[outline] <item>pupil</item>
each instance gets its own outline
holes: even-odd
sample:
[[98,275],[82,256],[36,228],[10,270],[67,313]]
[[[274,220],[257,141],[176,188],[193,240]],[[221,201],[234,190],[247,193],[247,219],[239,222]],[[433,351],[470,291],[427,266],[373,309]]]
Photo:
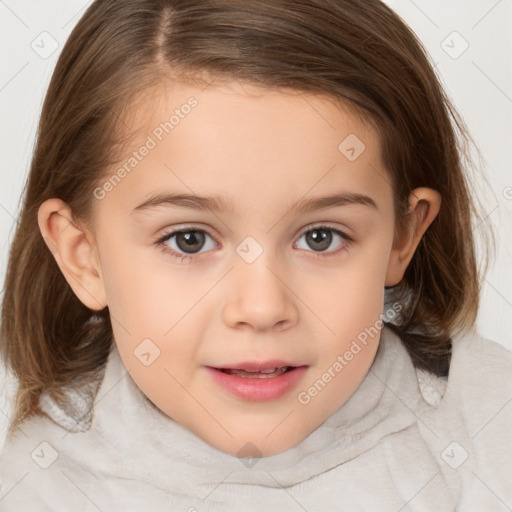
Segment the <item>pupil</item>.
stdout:
[[[332,239],[332,234],[330,231],[323,229],[316,229],[309,232],[307,236],[308,240],[307,241],[310,246],[317,249],[317,250],[322,251],[326,250],[330,246]],[[314,244],[318,244],[316,248]]]
[[[186,232],[178,233],[176,241],[179,248],[185,252],[195,252],[201,249],[201,248],[204,243],[204,234],[199,231],[190,231]],[[317,249],[319,251],[324,251],[330,246],[332,239],[332,234],[330,231],[323,229],[317,229],[310,231],[307,235],[307,242],[313,249]]]
[[198,231],[190,231],[176,234],[176,242],[179,248],[185,252],[196,252],[189,249],[193,249],[200,250],[204,241],[204,234]]

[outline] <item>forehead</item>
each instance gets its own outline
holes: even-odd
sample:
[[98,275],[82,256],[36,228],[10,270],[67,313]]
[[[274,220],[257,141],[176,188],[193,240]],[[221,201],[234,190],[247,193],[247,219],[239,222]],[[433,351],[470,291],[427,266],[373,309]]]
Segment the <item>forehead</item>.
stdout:
[[273,205],[292,202],[305,196],[331,192],[335,188],[345,188],[354,193],[382,196],[382,192],[390,192],[390,181],[381,163],[380,144],[376,130],[347,104],[327,96],[286,89],[271,89],[234,81],[213,84],[166,81],[138,96],[125,112],[121,122],[134,134],[121,161],[109,170],[111,175],[124,166],[126,171],[121,183],[109,195],[121,202],[126,209],[133,208],[151,194],[160,191],[226,197],[235,210],[256,205],[255,198]]

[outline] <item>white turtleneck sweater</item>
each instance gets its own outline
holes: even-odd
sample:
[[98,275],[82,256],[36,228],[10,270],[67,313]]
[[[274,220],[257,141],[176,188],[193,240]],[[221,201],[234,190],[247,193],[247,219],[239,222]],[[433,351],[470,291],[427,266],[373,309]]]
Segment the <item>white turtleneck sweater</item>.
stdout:
[[512,352],[471,332],[455,340],[448,382],[415,370],[399,338],[385,326],[371,370],[349,400],[297,446],[277,455],[254,459],[241,459],[216,450],[156,408],[140,391],[125,369],[114,345],[92,405],[83,394],[70,395],[70,405],[63,411],[45,395],[40,404],[46,415],[29,417],[6,443],[0,462],[0,511],[82,511],[181,511],[185,512],[230,511],[436,511],[506,511],[512,508]]

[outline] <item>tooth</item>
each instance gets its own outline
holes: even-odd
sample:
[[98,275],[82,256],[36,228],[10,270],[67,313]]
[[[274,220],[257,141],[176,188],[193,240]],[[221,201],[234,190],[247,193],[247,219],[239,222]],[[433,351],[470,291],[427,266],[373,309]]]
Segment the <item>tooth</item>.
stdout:
[[282,375],[288,367],[280,367],[282,368],[267,369],[260,371],[253,371],[249,372],[244,370],[236,369],[227,369],[225,372],[231,375],[248,378],[271,378]]

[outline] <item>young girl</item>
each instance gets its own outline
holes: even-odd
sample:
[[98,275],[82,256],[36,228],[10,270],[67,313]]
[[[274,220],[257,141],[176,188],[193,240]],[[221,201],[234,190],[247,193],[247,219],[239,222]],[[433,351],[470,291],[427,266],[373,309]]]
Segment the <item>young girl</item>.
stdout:
[[2,358],[18,379],[15,412],[0,462],[0,510],[172,510],[195,511],[258,510],[506,510],[512,506],[509,478],[512,356],[507,350],[475,333],[479,285],[471,220],[476,204],[463,169],[465,151],[458,138],[469,135],[443,92],[421,44],[398,16],[378,0],[237,1],[97,0],[85,12],[62,51],[45,99],[23,207],[10,255],[2,307]]

